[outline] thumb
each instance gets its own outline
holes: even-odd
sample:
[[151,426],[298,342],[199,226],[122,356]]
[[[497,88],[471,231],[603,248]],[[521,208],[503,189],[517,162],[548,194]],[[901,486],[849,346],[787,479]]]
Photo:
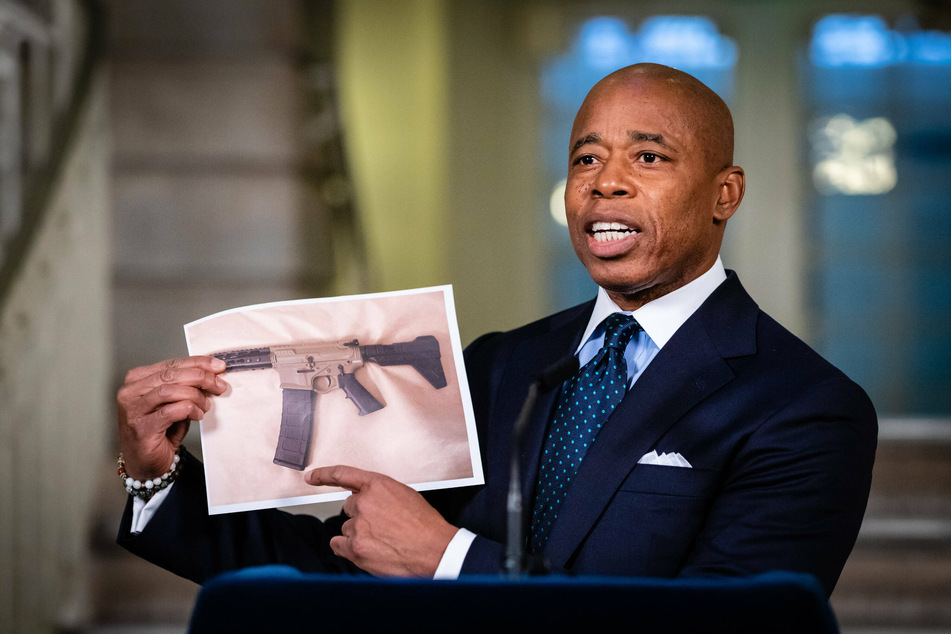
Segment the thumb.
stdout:
[[190,427],[190,420],[186,419],[172,424],[166,434],[173,448],[177,450],[184,440]]

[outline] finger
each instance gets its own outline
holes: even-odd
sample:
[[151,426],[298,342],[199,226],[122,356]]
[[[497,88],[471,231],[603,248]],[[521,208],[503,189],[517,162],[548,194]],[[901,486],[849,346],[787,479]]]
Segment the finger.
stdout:
[[315,468],[305,474],[305,481],[309,484],[316,486],[335,486],[344,488],[355,492],[360,490],[375,479],[381,476],[380,474],[363,470],[353,467],[342,465]]
[[167,423],[165,427],[182,420],[202,420],[204,413],[193,401],[185,400],[167,404],[157,410],[156,415],[163,423]]
[[226,391],[228,385],[226,381],[215,373],[201,368],[192,366],[184,367],[177,367],[173,365],[168,365],[154,373],[150,374],[135,382],[123,386],[133,395],[141,395],[162,385],[183,385],[197,388],[206,391],[211,394],[220,395]]
[[133,383],[155,374],[159,374],[168,369],[196,368],[216,374],[223,372],[226,367],[225,362],[215,357],[204,355],[198,355],[190,357],[166,360],[151,365],[134,368],[128,371],[124,383]]
[[201,356],[194,356],[192,357],[171,359],[165,360],[149,365],[134,368],[128,371],[125,378],[125,383],[131,383],[139,381],[149,376],[163,371],[168,368],[200,367],[214,372],[217,365],[210,361],[213,359],[223,364],[221,360],[213,357]]
[[185,385],[171,384],[163,384],[140,397],[138,406],[146,413],[156,410],[164,404],[173,403],[181,401],[189,401],[195,404],[202,412],[206,412],[211,408],[212,400],[205,392],[197,388]]
[[354,493],[345,499],[341,509],[344,514],[349,518],[353,518],[357,512],[357,501],[358,493]]
[[165,435],[167,430],[177,423],[190,420],[199,420],[203,418],[204,412],[191,401],[179,401],[164,405],[155,411],[138,419],[135,433],[142,437],[153,437],[157,438]]
[[190,427],[190,421],[186,419],[172,424],[168,429],[166,433],[166,436],[173,447],[177,450],[179,446],[183,443]]
[[[212,401],[204,392],[197,388],[182,385],[168,384],[163,384],[152,390],[137,396],[132,388],[123,388],[120,392],[118,398],[120,427],[129,424],[138,424],[142,418],[154,413],[166,405],[174,403],[182,403],[172,410],[184,412],[183,416],[188,416],[193,420],[203,420],[203,414],[211,408]],[[187,406],[189,402],[195,407]]]
[[163,386],[185,386],[205,391],[209,394],[219,395],[224,393],[227,389],[227,383],[216,375],[201,369],[193,368],[180,370],[168,369],[156,374],[150,375],[136,382],[123,385],[117,393],[119,403],[129,403]]
[[335,555],[353,561],[353,554],[352,549],[350,546],[350,541],[348,537],[342,535],[331,538],[329,544]]

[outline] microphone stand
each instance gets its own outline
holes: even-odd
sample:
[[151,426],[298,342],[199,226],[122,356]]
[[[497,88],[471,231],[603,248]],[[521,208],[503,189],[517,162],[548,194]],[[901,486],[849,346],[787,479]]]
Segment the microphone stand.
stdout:
[[526,562],[524,551],[523,506],[519,454],[525,429],[539,394],[548,392],[560,385],[578,370],[578,359],[572,355],[561,360],[547,369],[535,380],[530,384],[520,412],[511,433],[509,486],[507,498],[507,535],[504,568],[509,579],[517,579],[525,574]]
[[539,380],[531,383],[512,432],[510,454],[510,463],[509,486],[507,501],[507,534],[505,568],[508,578],[515,579],[523,575],[524,571],[524,540],[522,502],[519,451],[524,430],[527,424],[527,420],[536,402],[539,390]]

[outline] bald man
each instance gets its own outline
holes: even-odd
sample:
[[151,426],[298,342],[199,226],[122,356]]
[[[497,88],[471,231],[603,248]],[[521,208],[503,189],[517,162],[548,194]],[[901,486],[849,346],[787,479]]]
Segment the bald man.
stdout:
[[[671,577],[747,575],[777,569],[810,572],[831,592],[854,543],[867,501],[877,434],[875,411],[862,389],[762,312],[718,259],[725,226],[743,199],[746,175],[733,162],[733,124],[727,105],[697,79],[668,67],[642,63],[613,73],[594,86],[578,113],[570,136],[566,212],[573,249],[600,289],[594,300],[510,332],[485,335],[466,349],[466,363],[486,472],[486,485],[422,495],[388,477],[345,466],[320,467],[304,474],[309,484],[342,486],[351,490],[340,517],[327,522],[271,511],[208,517],[201,464],[187,453],[181,479],[151,500],[130,499],[118,537],[122,546],[198,583],[219,572],[248,565],[283,563],[310,570],[441,577],[502,570],[510,434],[529,384],[554,362],[573,354],[584,368],[608,359],[625,384],[619,404],[598,423],[566,485],[549,471],[564,424],[561,407],[577,397],[575,378],[539,401],[520,450],[530,549],[556,573]],[[132,370],[119,394],[119,436],[129,475],[142,479],[163,473],[180,442],[187,419],[201,419],[211,396],[224,392],[223,363],[208,357],[194,357]],[[620,339],[611,324],[627,323]],[[558,502],[548,501],[552,481]]]

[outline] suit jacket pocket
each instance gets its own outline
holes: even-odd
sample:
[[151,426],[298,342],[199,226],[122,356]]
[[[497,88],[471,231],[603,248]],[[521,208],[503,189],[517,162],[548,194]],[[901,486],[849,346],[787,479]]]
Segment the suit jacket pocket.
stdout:
[[577,572],[597,571],[601,574],[616,574],[672,577],[676,575],[687,555],[710,507],[720,479],[720,471],[639,464],[632,471],[621,486],[587,539],[577,558]]
[[674,577],[685,560],[702,525],[717,487],[719,472],[715,470],[638,464],[622,485],[618,495],[619,502],[628,506],[633,529],[643,532],[645,538],[649,540],[648,555],[644,565],[644,575]]
[[619,490],[627,492],[660,495],[666,495],[699,498],[705,498],[711,495],[717,484],[717,471],[708,469],[686,468],[644,464],[638,464],[622,484]]

